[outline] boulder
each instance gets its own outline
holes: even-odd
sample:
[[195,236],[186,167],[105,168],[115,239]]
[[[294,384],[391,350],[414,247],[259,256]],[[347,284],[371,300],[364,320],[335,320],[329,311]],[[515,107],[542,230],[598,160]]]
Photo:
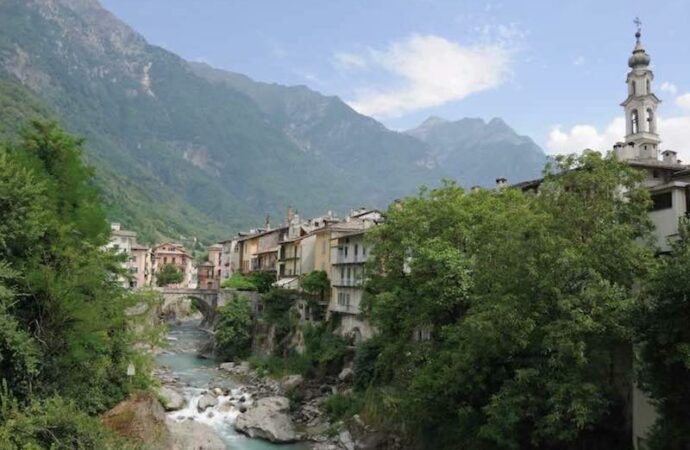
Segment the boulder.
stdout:
[[347,382],[352,380],[353,376],[353,371],[351,368],[347,367],[342,370],[338,376],[338,379],[342,382]]
[[344,430],[340,432],[338,436],[338,440],[341,446],[347,450],[355,450],[355,444],[349,431],[348,430]]
[[166,450],[171,448],[172,437],[166,425],[166,415],[163,407],[157,398],[149,393],[141,393],[130,399],[121,402],[103,415],[101,419],[105,427],[128,439],[141,444],[145,448]]
[[218,399],[214,396],[208,393],[202,396],[199,400],[197,404],[197,411],[201,412],[205,411],[207,408],[216,406],[218,403]]
[[303,384],[304,380],[301,375],[288,375],[282,379],[280,385],[283,390],[287,392],[291,391],[299,387]]
[[255,406],[238,416],[234,424],[236,430],[253,438],[261,438],[276,443],[286,443],[298,441],[298,437],[291,419],[288,414],[289,410],[289,400],[284,397],[266,397],[258,400]]
[[230,372],[234,370],[235,366],[235,363],[233,362],[228,362],[220,364],[219,368],[222,370]]
[[183,396],[179,392],[172,388],[168,386],[161,386],[157,391],[158,396],[162,403],[162,404],[166,411],[173,411],[178,410],[184,408],[186,402]]
[[202,450],[226,450],[226,445],[215,433],[209,426],[202,423],[190,420],[179,422],[172,420],[168,420],[168,427],[172,436],[173,445],[171,450],[185,450],[189,449]]

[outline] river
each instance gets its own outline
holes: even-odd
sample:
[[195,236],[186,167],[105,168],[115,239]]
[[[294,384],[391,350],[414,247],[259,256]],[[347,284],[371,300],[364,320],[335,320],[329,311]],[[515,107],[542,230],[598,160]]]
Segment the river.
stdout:
[[[209,425],[227,445],[228,450],[305,450],[309,447],[305,444],[277,445],[262,440],[250,438],[235,431],[232,424],[239,411],[233,407],[222,406],[232,397],[237,398],[243,395],[242,386],[230,376],[218,370],[218,363],[212,360],[197,358],[197,351],[208,339],[207,334],[198,327],[199,321],[186,321],[179,325],[172,325],[168,333],[169,347],[155,358],[158,367],[167,368],[184,386],[181,390],[187,401],[187,408],[169,413],[170,417],[176,420],[186,420],[190,418]],[[232,390],[230,396],[219,396],[219,406],[209,408],[202,413],[198,412],[196,406],[203,391],[215,387]]]

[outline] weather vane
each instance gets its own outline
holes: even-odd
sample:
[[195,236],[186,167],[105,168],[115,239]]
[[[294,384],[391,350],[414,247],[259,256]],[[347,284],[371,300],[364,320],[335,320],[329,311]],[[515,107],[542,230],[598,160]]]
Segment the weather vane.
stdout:
[[636,17],[633,22],[637,27],[637,32],[641,32],[641,27],[642,23],[638,16]]

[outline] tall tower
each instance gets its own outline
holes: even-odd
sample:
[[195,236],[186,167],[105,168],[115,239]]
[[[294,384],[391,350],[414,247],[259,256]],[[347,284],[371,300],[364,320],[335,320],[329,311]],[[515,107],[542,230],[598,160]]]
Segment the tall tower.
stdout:
[[628,154],[634,155],[636,159],[658,159],[660,140],[657,129],[657,117],[656,112],[660,101],[652,91],[653,72],[649,68],[651,58],[646,52],[640,41],[641,34],[640,21],[636,18],[637,31],[635,35],[636,39],[636,45],[628,61],[629,71],[626,82],[628,86],[628,96],[621,106],[625,107],[626,129],[625,143],[628,147]]

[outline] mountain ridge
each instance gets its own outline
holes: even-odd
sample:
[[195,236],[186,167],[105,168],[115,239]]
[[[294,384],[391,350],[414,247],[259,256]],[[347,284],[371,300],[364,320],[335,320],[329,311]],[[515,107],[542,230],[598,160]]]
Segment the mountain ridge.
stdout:
[[[465,164],[456,147],[437,148],[439,137],[421,139],[408,132],[391,131],[375,119],[359,114],[336,96],[325,96],[307,87],[262,83],[243,75],[190,62],[164,49],[148,44],[142,36],[93,0],[6,0],[0,3],[0,80],[21,85],[43,101],[70,131],[86,136],[88,162],[94,166],[109,205],[111,218],[138,230],[148,240],[196,236],[208,243],[261,220],[268,214],[280,217],[289,204],[307,215],[362,206],[385,207],[392,199],[415,193],[422,184],[433,185],[443,178],[459,177],[462,185],[472,184],[458,168]],[[508,133],[494,144],[500,148],[516,138]],[[459,136],[460,141],[482,141],[481,137]],[[497,175],[482,174],[483,185]],[[439,166],[438,155],[445,155],[444,167]]]

